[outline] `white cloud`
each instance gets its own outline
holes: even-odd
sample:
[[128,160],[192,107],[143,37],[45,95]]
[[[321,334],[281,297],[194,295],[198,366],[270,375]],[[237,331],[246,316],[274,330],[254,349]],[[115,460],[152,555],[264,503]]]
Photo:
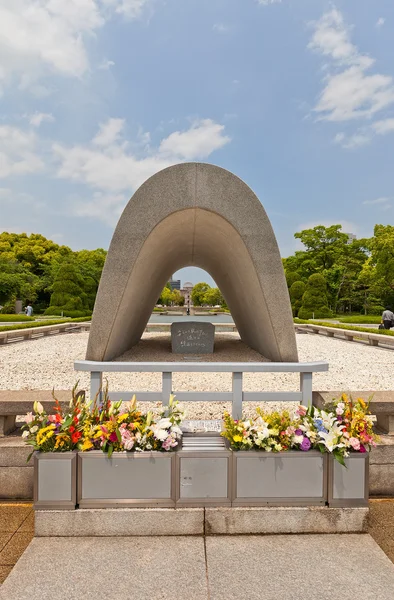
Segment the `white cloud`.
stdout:
[[134,19],[140,17],[144,7],[153,2],[150,0],[0,0],[0,86],[4,87],[14,81],[21,85],[24,90],[34,87],[42,76],[56,73],[64,76],[81,77],[89,70],[89,59],[85,42],[87,38],[91,38],[116,12],[127,18]]
[[[55,157],[59,164],[57,172],[58,177],[81,182],[104,193],[100,198],[100,202],[113,201],[114,196],[119,201],[117,194],[127,191],[129,194],[139,187],[146,179],[161,169],[185,160],[194,160],[206,158],[214,151],[222,147],[231,140],[224,133],[224,126],[207,119],[194,122],[188,130],[175,132],[162,141],[157,148],[150,148],[149,143],[149,134],[139,132],[136,144],[132,145],[122,139],[121,133],[124,123],[122,119],[109,119],[107,123],[101,125],[100,130],[90,144],[68,147],[58,144],[52,145]],[[133,151],[129,148],[133,146],[137,147]]]
[[204,120],[195,121],[189,129],[183,132],[177,131],[161,142],[159,151],[162,155],[176,157],[185,160],[198,159],[207,157],[214,151],[222,147],[230,142],[230,138],[224,134],[224,126],[216,123],[210,119],[202,119]]
[[227,25],[223,23],[217,23],[213,25],[213,30],[219,33],[220,34],[225,34],[229,32],[230,31],[230,27]]
[[392,77],[378,73],[370,75],[365,73],[375,63],[374,59],[360,53],[356,46],[350,41],[350,29],[345,25],[342,15],[337,9],[333,8],[322,16],[320,20],[313,24],[315,32],[308,47],[331,58],[333,62],[331,71],[324,79],[324,87],[314,111],[324,120],[339,122],[363,118],[370,118],[378,112],[394,103],[394,82]]
[[6,125],[0,126],[0,178],[4,178],[8,176],[39,172],[44,168],[44,164],[37,152],[37,139],[35,133],[31,131],[24,131],[18,128]]
[[105,123],[100,125],[99,133],[94,137],[92,141],[94,145],[106,147],[112,145],[117,142],[124,127],[125,119],[111,118]]
[[378,28],[382,27],[385,23],[386,19],[382,17],[380,17],[377,21],[375,25]]
[[374,130],[377,134],[383,135],[394,131],[394,118],[389,118],[375,122],[372,126]]
[[258,2],[258,4],[266,6],[272,4],[276,3],[280,3],[283,1],[281,0],[257,0]]
[[107,224],[116,225],[121,213],[125,206],[129,197],[125,194],[120,193],[114,194],[98,192],[94,192],[92,197],[87,200],[79,198],[77,199],[71,199],[71,210],[75,216],[94,218],[102,221]]
[[108,70],[113,66],[115,65],[115,62],[111,60],[106,59],[102,61],[98,68],[101,70]]
[[142,15],[143,11],[151,2],[151,0],[101,0],[102,4],[105,6],[111,7],[116,13],[120,14],[129,19],[134,19],[138,18]]
[[381,197],[371,200],[367,200],[363,202],[363,205],[382,205],[384,206],[388,204],[391,200],[390,198],[386,197]]
[[29,123],[35,127],[39,127],[43,121],[52,122],[55,120],[52,114],[50,113],[41,113],[37,112],[32,115],[31,115],[29,119]]
[[348,149],[354,149],[363,146],[367,144],[371,141],[371,136],[368,132],[368,130],[363,130],[351,135],[347,136],[342,132],[337,134],[334,138],[334,143],[338,144],[342,147]]

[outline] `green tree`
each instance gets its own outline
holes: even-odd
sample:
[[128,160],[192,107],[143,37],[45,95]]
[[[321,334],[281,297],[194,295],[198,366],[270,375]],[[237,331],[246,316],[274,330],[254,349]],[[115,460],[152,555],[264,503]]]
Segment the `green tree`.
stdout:
[[376,225],[374,229],[374,237],[370,240],[371,258],[371,262],[375,270],[375,278],[374,283],[375,289],[379,288],[382,304],[389,304],[394,306],[394,226],[390,225]]
[[211,287],[206,283],[202,282],[197,284],[193,287],[191,294],[191,298],[194,306],[201,306],[204,304],[205,300],[205,295]]
[[59,314],[63,312],[78,311],[85,312],[89,309],[87,296],[84,290],[84,281],[75,261],[66,261],[60,265],[57,271],[54,282],[52,286],[52,291],[49,309],[45,310],[46,314]]
[[216,305],[222,306],[226,303],[225,302],[224,298],[219,289],[220,288],[214,287],[216,288],[209,288],[205,294],[204,295],[203,300],[203,304],[205,304],[211,306],[218,306]]
[[325,279],[322,275],[317,273],[318,274],[311,275],[308,279],[306,289],[302,297],[302,305],[298,313],[299,318],[303,319],[316,318],[324,318],[332,316],[332,311],[329,309],[326,292],[327,287]]
[[294,281],[289,291],[293,314],[293,316],[297,316],[300,309],[302,305],[302,299],[304,294],[306,290],[306,284],[301,281]]

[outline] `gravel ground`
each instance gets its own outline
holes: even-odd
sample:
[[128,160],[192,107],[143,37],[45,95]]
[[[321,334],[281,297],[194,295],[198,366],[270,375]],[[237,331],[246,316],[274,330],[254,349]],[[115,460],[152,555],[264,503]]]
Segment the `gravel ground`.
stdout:
[[[84,359],[89,333],[73,333],[12,344],[0,347],[0,389],[70,389],[78,378],[80,387],[89,390],[89,375],[85,373],[76,373],[73,368],[73,360]],[[318,373],[313,376],[313,389],[320,390],[393,390],[393,351],[320,336],[297,334],[297,340],[300,362],[306,362],[324,360],[330,363],[329,373]],[[178,361],[183,358],[170,352],[170,337],[168,333],[146,333],[136,347],[117,360],[148,361]],[[179,391],[231,391],[231,373],[180,373],[173,376],[173,388]],[[243,344],[236,333],[222,333],[215,336],[215,355],[201,357],[205,361],[266,361],[263,357]],[[300,377],[296,374],[249,373],[244,375],[244,391],[275,390],[297,390]],[[124,373],[110,373],[108,377],[110,390],[144,390],[157,391],[161,389],[161,376],[157,373],[128,374]],[[189,418],[219,418],[224,409],[230,410],[230,403],[189,403],[187,412]],[[254,408],[254,403],[245,403],[245,413]],[[272,402],[271,408],[278,405]]]

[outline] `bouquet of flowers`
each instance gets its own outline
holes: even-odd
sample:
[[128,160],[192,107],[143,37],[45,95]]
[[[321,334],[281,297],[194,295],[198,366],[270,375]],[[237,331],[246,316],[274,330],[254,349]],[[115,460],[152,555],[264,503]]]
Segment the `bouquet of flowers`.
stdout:
[[331,453],[341,464],[345,465],[345,458],[352,452],[366,452],[376,445],[378,438],[373,431],[374,416],[369,413],[369,404],[360,399],[354,401],[343,393],[340,399],[334,400],[328,411],[320,410],[313,406],[307,408],[301,405],[292,413],[285,411],[266,412],[260,408],[256,409],[257,415],[253,419],[235,420],[228,414],[224,414],[224,430],[221,435],[228,439],[233,450],[262,450],[268,452],[280,452],[292,450],[308,451],[314,449]]
[[35,450],[45,452],[87,451],[99,448],[110,457],[113,452],[134,451],[140,452],[153,450],[169,452],[178,445],[183,435],[180,427],[184,414],[174,396],[171,395],[168,406],[163,406],[156,418],[151,411],[144,414],[138,410],[135,395],[130,403],[111,402],[108,395],[108,386],[103,392],[103,399],[99,403],[97,396],[92,402],[85,402],[83,397],[77,394],[74,386],[68,411],[63,411],[59,402],[55,398],[54,415],[48,415],[39,401],[34,403],[33,412],[27,415],[23,435],[27,443]]
[[83,433],[81,444],[77,447],[82,451],[87,451],[93,449],[102,449],[110,457],[114,451],[120,452],[125,451],[170,451],[178,445],[183,433],[179,426],[183,418],[183,413],[173,395],[170,396],[169,405],[162,408],[159,414],[159,418],[155,419],[152,411],[144,414],[137,410],[136,396],[134,396],[130,403],[113,403],[109,400],[107,391],[105,391],[103,402],[98,406],[96,401],[91,411],[89,404],[84,410],[83,417]]
[[45,452],[63,452],[75,450],[78,446],[82,433],[81,416],[84,405],[84,396],[76,393],[77,383],[72,390],[72,397],[69,406],[69,410],[64,413],[58,400],[53,396],[55,401],[54,410],[54,414],[48,415],[40,402],[35,402],[33,406],[33,413],[31,412],[26,415],[22,437],[26,439],[26,443],[34,448],[27,460],[29,461],[34,451],[35,450]]

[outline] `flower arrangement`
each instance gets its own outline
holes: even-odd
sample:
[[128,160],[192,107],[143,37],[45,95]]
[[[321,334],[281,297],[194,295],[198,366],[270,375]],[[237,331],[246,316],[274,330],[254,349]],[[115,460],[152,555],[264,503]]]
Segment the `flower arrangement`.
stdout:
[[313,406],[307,408],[300,405],[292,414],[288,411],[274,412],[269,413],[260,408],[257,409],[257,414],[253,419],[234,420],[227,412],[224,417],[224,430],[221,435],[228,439],[233,450],[262,450],[268,452],[280,452],[292,450],[298,450],[306,452],[313,449],[331,453],[341,464],[345,465],[345,458],[352,452],[366,452],[376,445],[378,438],[373,431],[374,416],[369,413],[369,404],[360,399],[354,401],[343,393],[339,400],[334,400],[327,411],[321,410]]
[[91,402],[85,402],[83,398],[76,394],[76,386],[74,386],[68,411],[63,412],[59,402],[55,398],[54,415],[48,415],[39,401],[34,403],[33,412],[27,415],[23,435],[27,444],[32,446],[34,450],[45,452],[87,451],[99,448],[110,457],[113,452],[135,451],[140,452],[154,450],[168,452],[177,447],[183,434],[180,428],[184,413],[172,394],[168,406],[162,407],[157,417],[151,412],[143,413],[138,410],[135,395],[130,403],[112,402],[108,396],[108,388],[103,391],[103,400],[99,403],[96,398]]

